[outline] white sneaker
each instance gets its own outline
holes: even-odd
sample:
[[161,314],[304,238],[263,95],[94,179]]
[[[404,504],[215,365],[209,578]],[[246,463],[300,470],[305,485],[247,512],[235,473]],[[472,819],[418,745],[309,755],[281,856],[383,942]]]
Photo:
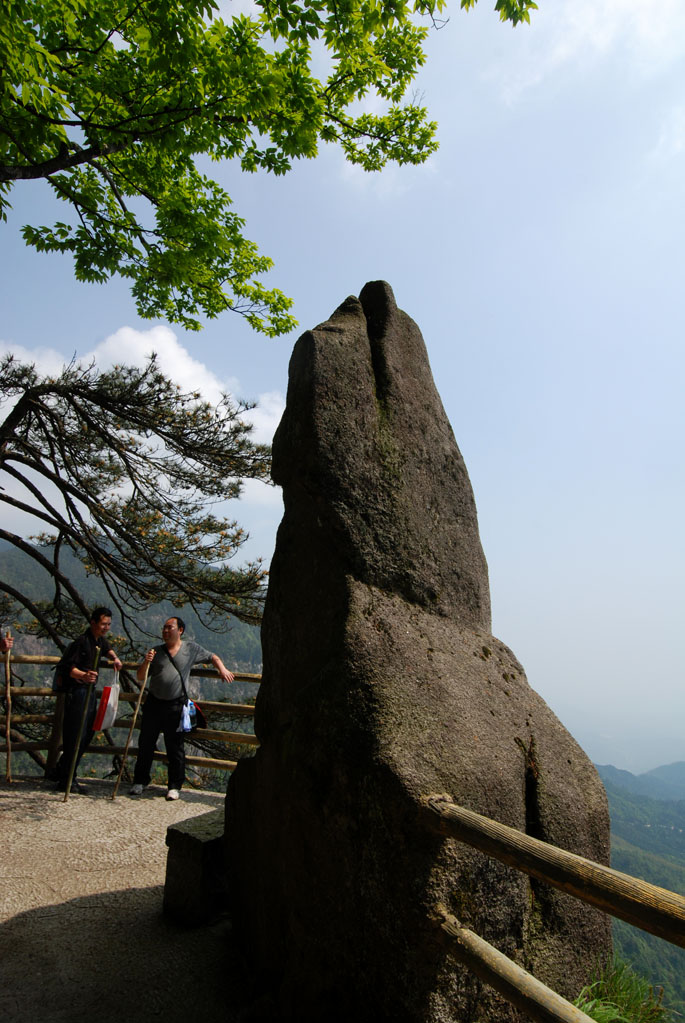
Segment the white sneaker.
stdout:
[[176,789],[169,789],[166,794],[166,800],[170,801],[174,800],[178,800],[180,795],[179,791]]
[[143,793],[145,786],[139,783],[135,783],[132,787],[129,794],[132,796],[139,796]]

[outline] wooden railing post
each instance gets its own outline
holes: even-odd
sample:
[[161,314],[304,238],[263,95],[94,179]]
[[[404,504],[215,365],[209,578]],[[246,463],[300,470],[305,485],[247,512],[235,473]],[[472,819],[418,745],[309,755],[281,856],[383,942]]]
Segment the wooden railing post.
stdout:
[[56,701],[51,733],[48,742],[47,758],[46,769],[48,773],[54,769],[58,760],[61,746],[65,698],[65,694],[62,692],[56,694]]
[[[10,784],[12,780],[11,773],[11,714],[12,706],[11,683],[11,672],[10,657],[11,651],[9,646],[5,653],[5,689],[6,711],[5,737],[6,739],[6,781]],[[5,637],[9,640],[11,636],[10,630],[8,629]]]

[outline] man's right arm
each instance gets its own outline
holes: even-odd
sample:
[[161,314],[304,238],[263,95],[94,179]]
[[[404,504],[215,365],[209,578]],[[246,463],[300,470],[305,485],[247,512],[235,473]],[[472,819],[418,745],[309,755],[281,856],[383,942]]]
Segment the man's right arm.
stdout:
[[74,666],[72,666],[69,673],[71,678],[80,683],[85,684],[93,684],[97,682],[98,678],[98,672],[92,669],[84,671]]
[[87,663],[91,660],[90,653],[90,648],[86,646],[83,637],[79,637],[70,646],[65,654],[65,665],[68,666],[68,674],[70,678],[79,683],[84,684],[93,684],[97,681],[98,675],[96,670],[88,668],[83,669],[78,667],[78,662],[83,663]]

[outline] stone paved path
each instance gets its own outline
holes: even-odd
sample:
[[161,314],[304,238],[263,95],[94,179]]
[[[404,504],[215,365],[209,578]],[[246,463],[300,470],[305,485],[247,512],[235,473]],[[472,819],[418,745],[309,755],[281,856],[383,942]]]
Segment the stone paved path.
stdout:
[[199,1023],[208,1019],[231,1023],[238,1019],[232,992],[243,969],[230,938],[230,926],[226,919],[202,928],[185,929],[165,921],[161,911],[166,858],[166,826],[221,806],[223,795],[185,789],[179,802],[165,802],[163,788],[152,786],[136,801],[123,794],[112,802],[113,781],[88,781],[88,795],[71,795],[68,801],[38,778],[0,783],[0,1018],[11,1023],[135,1023],[158,1019],[167,1023]]

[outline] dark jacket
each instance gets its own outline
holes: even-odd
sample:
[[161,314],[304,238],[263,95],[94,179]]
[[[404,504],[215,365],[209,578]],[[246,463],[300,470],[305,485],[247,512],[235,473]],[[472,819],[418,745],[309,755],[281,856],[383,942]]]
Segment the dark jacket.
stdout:
[[61,662],[63,674],[63,679],[66,684],[66,688],[83,684],[69,675],[71,670],[74,666],[81,671],[88,671],[94,669],[96,649],[100,647],[100,660],[107,659],[107,655],[111,647],[111,643],[107,636],[103,636],[96,640],[89,627],[84,633],[71,643],[65,652]]

